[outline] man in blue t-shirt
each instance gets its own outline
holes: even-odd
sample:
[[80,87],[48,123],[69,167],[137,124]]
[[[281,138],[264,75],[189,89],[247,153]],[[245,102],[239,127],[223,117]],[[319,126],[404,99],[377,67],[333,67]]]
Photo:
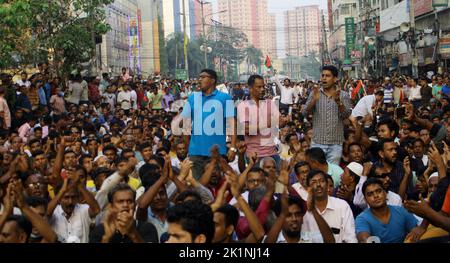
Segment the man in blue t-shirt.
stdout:
[[[191,134],[183,134],[187,145],[189,145],[189,158],[193,165],[193,175],[198,181],[203,174],[205,166],[209,161],[211,155],[210,150],[212,146],[217,145],[220,155],[227,155],[229,162],[233,161],[237,152],[236,146],[235,107],[231,96],[216,89],[217,81],[217,73],[209,69],[203,69],[199,76],[200,92],[193,92],[189,97],[181,115],[183,119],[183,129]],[[227,126],[233,129],[230,149],[227,150],[226,143],[226,134]]]
[[416,218],[401,206],[395,206],[387,205],[386,198],[387,193],[384,189],[381,181],[375,178],[370,178],[363,185],[362,189],[365,199],[369,206],[365,211],[358,215],[355,222],[357,238],[360,243],[366,243],[368,238],[372,236],[378,237],[382,243],[403,243],[407,235],[416,227],[418,222]]

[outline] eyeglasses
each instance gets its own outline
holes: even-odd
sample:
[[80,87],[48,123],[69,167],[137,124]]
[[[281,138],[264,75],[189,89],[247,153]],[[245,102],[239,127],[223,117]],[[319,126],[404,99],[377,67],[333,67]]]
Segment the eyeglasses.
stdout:
[[246,181],[250,184],[259,184],[263,183],[264,180],[262,179],[251,179]]
[[37,182],[39,183],[32,183],[28,184],[28,187],[33,188],[39,188],[44,185],[44,184]]

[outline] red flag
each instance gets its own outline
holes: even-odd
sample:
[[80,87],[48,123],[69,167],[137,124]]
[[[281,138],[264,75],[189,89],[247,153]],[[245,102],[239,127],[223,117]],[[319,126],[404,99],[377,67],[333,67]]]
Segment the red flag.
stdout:
[[360,89],[361,89],[363,84],[361,80],[360,80],[357,85],[352,91],[352,96],[351,94],[352,99],[357,99],[357,97],[359,93]]
[[265,65],[267,68],[271,68],[272,66],[271,61],[268,55],[266,55],[266,58]]

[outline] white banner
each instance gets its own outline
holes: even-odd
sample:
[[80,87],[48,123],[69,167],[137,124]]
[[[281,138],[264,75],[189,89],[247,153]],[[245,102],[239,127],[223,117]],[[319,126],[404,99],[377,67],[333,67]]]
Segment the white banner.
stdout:
[[387,9],[381,11],[380,14],[380,32],[382,32],[398,27],[403,23],[409,23],[410,20],[407,5],[407,1],[403,1]]

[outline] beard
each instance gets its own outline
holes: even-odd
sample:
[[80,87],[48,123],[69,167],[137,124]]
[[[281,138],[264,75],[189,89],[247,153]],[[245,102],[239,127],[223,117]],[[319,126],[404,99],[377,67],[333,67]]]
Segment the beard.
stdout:
[[296,231],[286,230],[288,231],[283,231],[283,232],[287,237],[292,238],[300,238],[300,231]]

